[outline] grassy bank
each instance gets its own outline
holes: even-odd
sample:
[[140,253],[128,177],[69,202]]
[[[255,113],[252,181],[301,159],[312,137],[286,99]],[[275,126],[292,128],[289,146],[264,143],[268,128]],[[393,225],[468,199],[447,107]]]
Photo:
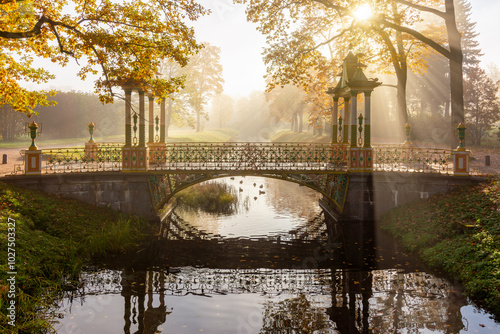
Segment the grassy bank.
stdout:
[[[167,138],[167,142],[224,142],[232,140],[237,135],[237,131],[229,129],[214,129],[201,132],[187,131],[181,131],[173,132],[172,135]],[[36,139],[37,146],[42,149],[49,147],[70,146],[80,146],[89,140],[89,136],[85,137],[60,139],[47,139],[42,136]],[[28,148],[31,143],[31,139],[26,136],[22,138],[7,142],[0,141],[0,148]],[[97,142],[124,142],[125,140],[124,135],[115,135],[117,136],[98,137],[100,136],[94,137]]]
[[207,212],[216,213],[231,213],[235,208],[238,198],[235,188],[226,184],[217,183],[215,180],[211,182],[206,182],[198,184],[183,190],[176,195],[176,197],[180,204],[192,209],[200,209]]
[[331,141],[330,136],[315,136],[310,132],[305,132],[299,133],[288,130],[281,129],[277,131],[270,135],[271,142],[308,142],[327,143]]
[[[0,182],[0,242],[2,251],[0,258],[1,277],[0,304],[0,332],[39,333],[50,332],[51,325],[44,312],[50,308],[62,291],[78,284],[75,280],[82,266],[89,263],[91,259],[115,252],[121,252],[135,246],[147,224],[144,220],[133,217],[128,217],[109,209],[95,207],[81,202],[17,188]],[[15,329],[8,324],[7,307],[11,300],[7,278],[12,277],[7,272],[17,270],[15,277],[16,294],[15,292],[16,310]],[[15,267],[10,269],[8,261],[8,252],[15,251]]]
[[238,133],[234,130],[230,129],[214,129],[212,130],[208,130],[201,132],[180,132],[174,133],[167,138],[167,142],[171,143],[174,142],[225,142],[230,141],[236,137]]
[[[64,146],[69,147],[82,145],[89,140],[90,136],[82,137],[59,139],[48,139],[41,136],[36,139],[36,145],[42,149],[48,147],[57,147]],[[0,141],[0,148],[23,148],[27,149],[31,144],[31,139],[27,136],[22,138],[11,141],[6,142]],[[124,136],[117,135],[115,136],[99,137],[95,137],[96,141],[103,142],[124,142]]]
[[433,197],[429,200],[421,201],[393,210],[383,218],[382,226],[396,236],[406,248],[417,253],[424,262],[432,268],[440,270],[451,278],[456,279],[463,285],[467,294],[480,305],[495,315],[496,319],[500,319],[500,177],[496,176],[490,178],[489,182],[470,187],[459,189],[450,193]]

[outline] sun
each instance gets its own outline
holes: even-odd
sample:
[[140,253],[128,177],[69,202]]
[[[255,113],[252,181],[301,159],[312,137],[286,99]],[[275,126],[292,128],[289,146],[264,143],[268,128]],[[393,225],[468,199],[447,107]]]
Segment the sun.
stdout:
[[366,20],[372,17],[373,14],[371,8],[368,4],[365,4],[361,6],[354,11],[354,16],[359,20]]

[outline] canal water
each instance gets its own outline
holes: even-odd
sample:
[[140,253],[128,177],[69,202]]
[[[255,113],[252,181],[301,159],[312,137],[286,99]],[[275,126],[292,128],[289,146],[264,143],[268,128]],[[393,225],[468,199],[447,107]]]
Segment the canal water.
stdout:
[[88,268],[80,276],[85,285],[79,290],[70,293],[59,303],[57,333],[139,333],[190,333],[239,334],[264,333],[500,333],[500,326],[463,296],[460,287],[421,266],[413,257],[400,251],[391,238],[379,230],[374,222],[353,222],[335,223],[325,216],[318,204],[320,196],[308,188],[276,179],[246,177],[219,179],[239,199],[229,212],[214,214],[197,209],[178,207],[170,219],[162,223],[155,234],[132,255]]

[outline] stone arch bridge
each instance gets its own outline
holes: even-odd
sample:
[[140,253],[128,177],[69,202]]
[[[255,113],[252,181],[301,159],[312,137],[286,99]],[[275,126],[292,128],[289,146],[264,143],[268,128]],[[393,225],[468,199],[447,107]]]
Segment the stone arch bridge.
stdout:
[[300,184],[320,192],[325,197],[322,202],[331,215],[343,219],[371,219],[398,205],[420,198],[426,198],[433,194],[446,192],[458,186],[477,182],[478,178],[456,172],[453,151],[442,149],[420,149],[406,145],[376,146],[370,149],[369,164],[358,164],[349,157],[349,148],[339,144],[297,143],[181,143],[177,144],[167,144],[161,149],[151,150],[148,154],[148,170],[139,172],[123,170],[122,149],[121,145],[102,144],[88,148],[42,150],[40,161],[42,166],[40,175],[18,175],[3,177],[4,181],[18,184],[28,188],[75,198],[97,205],[110,207],[124,212],[154,217],[161,216],[162,210],[178,191],[200,182],[225,177],[252,175],[279,179]]

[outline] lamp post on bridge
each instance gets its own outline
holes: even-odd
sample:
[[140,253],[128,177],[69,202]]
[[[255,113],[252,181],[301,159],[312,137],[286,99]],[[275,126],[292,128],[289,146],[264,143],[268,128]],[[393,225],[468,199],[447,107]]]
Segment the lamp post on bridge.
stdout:
[[94,130],[96,129],[96,125],[93,121],[88,124],[88,129],[90,136],[90,137],[89,141],[85,143],[85,157],[88,159],[92,160],[96,159],[97,155],[97,149],[98,145],[93,138]]
[[[358,172],[373,171],[371,139],[371,92],[382,83],[376,79],[368,79],[365,75],[362,69],[365,65],[359,62],[358,57],[350,51],[343,62],[341,77],[336,86],[329,89],[327,93],[331,95],[334,101],[333,114],[333,129],[332,133],[337,134],[337,138],[332,137],[332,144],[337,145],[341,145],[346,153],[345,156],[348,166],[348,171]],[[343,131],[342,135],[338,133],[337,122],[338,114],[338,102],[341,97],[344,103]],[[364,104],[364,115],[358,113],[357,99],[359,94],[363,94],[365,99]],[[360,133],[359,139],[357,135],[358,129]],[[342,138],[342,142],[338,141]]]
[[454,175],[462,175],[466,176],[469,175],[469,165],[470,151],[466,150],[464,143],[466,126],[462,123],[460,123],[457,128],[458,130],[459,146],[452,152],[454,160]]
[[[42,151],[37,148],[35,141],[38,133],[39,135],[42,131],[42,124],[39,125],[33,121],[29,126],[27,122],[25,125],[25,132],[29,134],[32,140],[31,146],[25,152],[25,175],[41,175],[41,168],[42,156],[41,158]],[[37,129],[40,127],[40,130]]]

